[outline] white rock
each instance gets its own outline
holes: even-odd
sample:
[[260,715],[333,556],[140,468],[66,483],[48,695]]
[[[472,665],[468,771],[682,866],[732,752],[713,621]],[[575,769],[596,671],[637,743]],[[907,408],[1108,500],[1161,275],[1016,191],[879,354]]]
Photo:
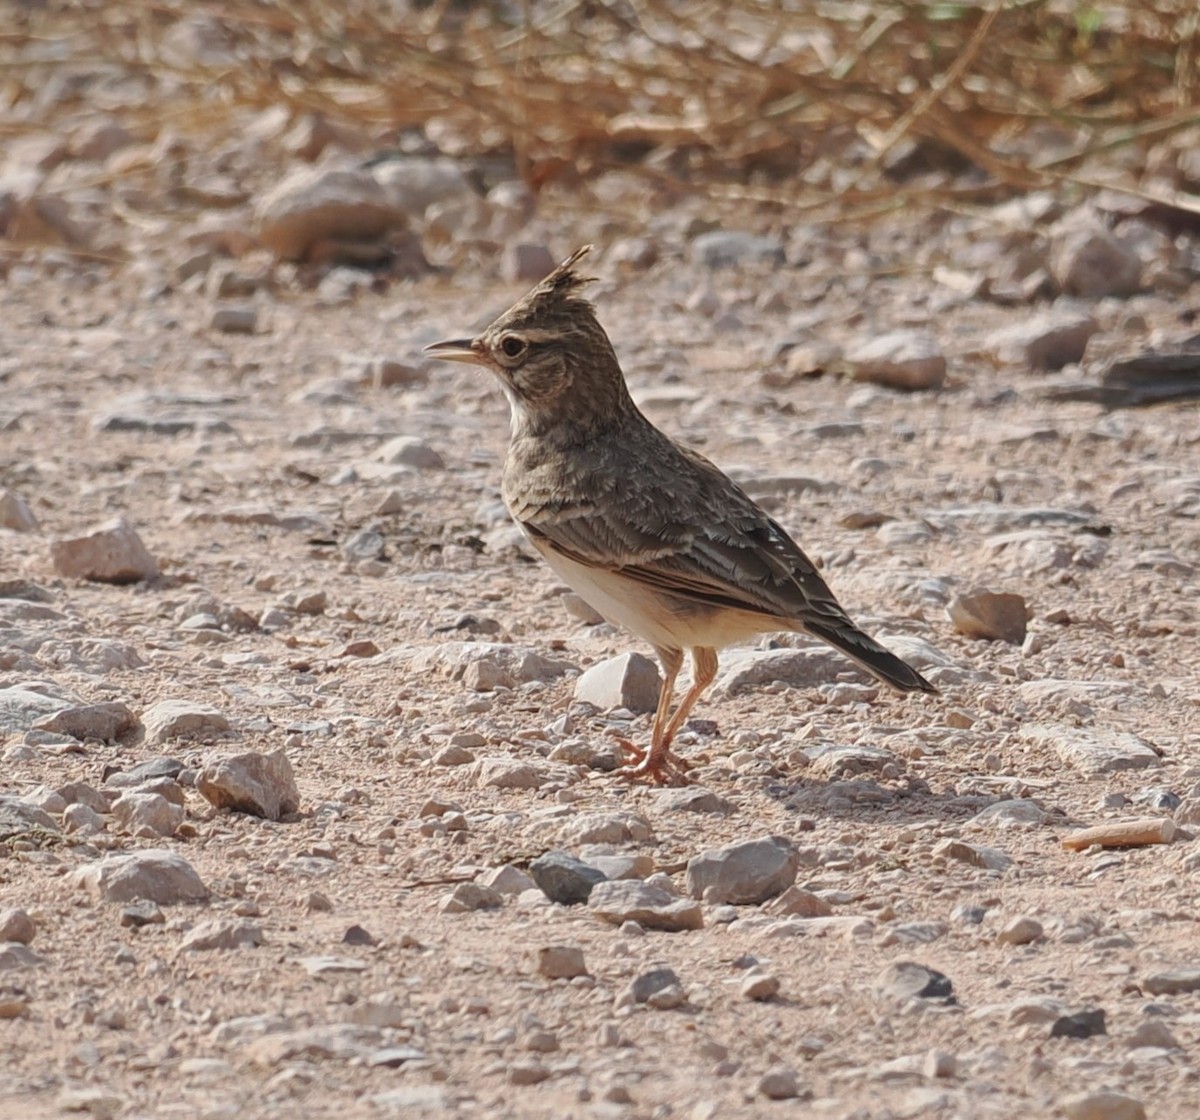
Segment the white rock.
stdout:
[[180,805],[174,804],[159,794],[132,790],[125,793],[112,804],[112,814],[129,832],[139,836],[172,836],[184,819],[186,813]]
[[568,979],[588,975],[582,948],[572,945],[556,945],[544,947],[539,950],[537,968],[539,975],[549,979]]
[[257,923],[246,919],[218,918],[199,922],[185,935],[180,944],[181,951],[206,951],[256,947],[263,943],[263,931]]
[[833,683],[851,664],[841,655],[827,646],[815,644],[804,648],[786,648],[770,650],[732,649],[723,653],[713,691],[719,694],[732,695],[742,690],[777,681],[799,689],[823,683]]
[[300,795],[290,761],[282,748],[270,753],[250,751],[208,761],[196,779],[196,790],[217,808],[226,808],[272,820],[279,820],[283,815],[295,812],[300,806]]
[[386,443],[376,454],[376,459],[386,464],[408,466],[421,470],[440,470],[445,468],[445,462],[442,456],[423,439],[413,436],[397,436]]
[[1098,774],[1137,769],[1159,767],[1161,762],[1157,753],[1143,740],[1133,733],[1106,729],[1079,728],[1064,724],[1033,723],[1021,728],[1022,737],[1035,744],[1050,746],[1063,762],[1086,774]]
[[583,813],[568,822],[562,830],[561,839],[568,847],[577,845],[592,844],[616,845],[630,843],[653,842],[654,833],[649,821],[641,814],[625,811],[606,813]]
[[154,704],[144,712],[142,718],[147,742],[157,744],[173,738],[204,738],[230,731],[229,720],[217,709],[201,702],[186,700],[164,700]]
[[0,911],[0,942],[9,942],[27,945],[33,940],[36,932],[36,926],[33,920],[22,908],[8,908]]
[[769,836],[730,844],[703,853],[688,861],[686,876],[688,893],[693,897],[714,904],[754,904],[763,902],[781,893],[794,883],[799,864],[799,853],[794,844],[781,836]]
[[7,490],[0,490],[0,528],[6,529],[18,532],[29,532],[37,529],[38,523],[28,504],[17,495]]
[[392,230],[406,228],[408,221],[407,214],[370,173],[364,170],[298,168],[258,201],[255,214],[260,241],[280,259],[303,260],[322,240],[371,241],[379,239]]
[[1062,1100],[1060,1106],[1067,1120],[1145,1120],[1146,1112],[1142,1103],[1137,1099],[1115,1091],[1100,1090],[1074,1094]]
[[72,877],[76,884],[83,887],[97,899],[110,902],[126,902],[143,899],[163,905],[207,900],[209,891],[189,862],[177,853],[163,849],[148,849],[133,853],[106,857],[76,870]]
[[700,929],[703,925],[703,913],[699,903],[681,898],[661,886],[633,880],[599,882],[592,888],[588,901],[589,909],[606,922],[618,926],[627,921],[633,921],[645,928],[671,932]]
[[442,156],[404,156],[380,161],[370,168],[370,173],[380,185],[391,204],[415,218],[422,217],[430,205],[458,197],[469,199],[476,197],[458,161]]
[[851,348],[846,355],[846,363],[854,380],[870,382],[904,390],[920,390],[940,387],[944,383],[946,372],[946,360],[936,339],[927,333],[913,330],[895,330],[874,337]]
[[532,876],[511,864],[504,864],[486,871],[477,882],[503,895],[516,896],[527,890],[536,890],[536,884]]
[[1024,365],[1035,370],[1052,371],[1082,360],[1088,341],[1100,328],[1093,316],[1068,310],[1054,310],[1025,317],[1019,322],[992,332],[985,341],[984,348],[1001,362]]
[[1019,646],[1025,640],[1028,610],[1024,597],[1015,593],[998,593],[981,589],[977,589],[956,595],[947,606],[947,612],[957,631],[968,637],[990,640],[1001,640]]
[[656,710],[661,682],[659,670],[655,663],[640,653],[630,652],[601,662],[589,668],[577,679],[574,696],[577,701],[589,703],[602,710],[625,708],[635,712],[652,712]]
[[83,536],[51,541],[51,554],[55,570],[64,577],[110,583],[121,584],[153,579],[158,575],[157,565],[135,530],[121,517],[96,527]]

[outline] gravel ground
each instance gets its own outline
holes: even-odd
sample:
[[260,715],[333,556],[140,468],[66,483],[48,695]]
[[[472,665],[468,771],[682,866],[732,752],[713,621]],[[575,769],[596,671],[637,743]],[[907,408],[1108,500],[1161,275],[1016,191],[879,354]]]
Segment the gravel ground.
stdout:
[[[657,265],[631,268],[601,242],[594,297],[645,413],[739,478],[821,563],[845,607],[939,684],[939,697],[893,697],[845,662],[786,637],[723,656],[723,676],[678,743],[696,767],[690,790],[634,787],[610,774],[617,736],[647,737],[649,715],[576,700],[582,670],[642,646],[585,612],[525,549],[498,501],[507,409],[484,372],[423,362],[420,346],[478,328],[528,286],[470,270],[356,293],[259,287],[237,304],[254,312],[252,334],[218,321],[205,291],[103,266],[15,265],[0,290],[0,483],[37,522],[0,531],[0,748],[4,756],[0,914],[0,1112],[14,1116],[239,1117],[397,1116],[706,1118],[718,1116],[1188,1118],[1200,1114],[1200,968],[1194,827],[1200,820],[1199,411],[1195,403],[1111,412],[1044,394],[1081,371],[1036,372],[996,332],[1036,330],[1035,315],[896,268],[927,238],[968,251],[963,232],[919,224],[825,237],[804,268],[763,261],[715,271],[659,233]],[[918,393],[806,372],[814,345],[847,350],[895,330],[921,330],[945,359],[944,383]],[[1094,317],[1089,357],[1185,336],[1187,297],[1153,293],[1057,306],[1058,315]],[[555,849],[644,882],[642,921],[551,900],[527,878],[530,862]],[[144,541],[158,575],[120,585],[79,578],[51,547],[119,517]],[[195,869],[205,901],[173,901],[191,880],[173,865],[159,905],[131,901],[93,875],[120,857],[165,849]],[[1023,597],[1024,639],[986,641],[959,633],[946,607],[973,589]],[[274,809],[263,816],[214,807],[215,760],[250,753]],[[684,903],[700,853],[770,836],[729,887]],[[1061,841],[1080,828],[1150,818],[1168,843],[1071,851]],[[766,848],[786,854],[767,901],[724,902],[755,883]]]

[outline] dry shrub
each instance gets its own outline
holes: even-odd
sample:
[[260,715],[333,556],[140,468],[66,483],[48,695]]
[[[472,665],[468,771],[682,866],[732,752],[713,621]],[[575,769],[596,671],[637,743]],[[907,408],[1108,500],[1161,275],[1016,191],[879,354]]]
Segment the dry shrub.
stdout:
[[813,204],[894,197],[893,179],[967,195],[1027,188],[1069,177],[1090,184],[1118,169],[1124,185],[1163,192],[1178,185],[1169,166],[1148,187],[1144,159],[1155,141],[1198,124],[1196,0],[1011,0],[993,3],[842,0],[614,0],[512,4],[443,0],[418,8],[393,0],[195,3],[94,0],[90,10],[64,0],[57,6],[18,5],[0,39],[0,103],[10,109],[2,127],[9,133],[71,108],[70,98],[49,99],[44,84],[78,70],[102,71],[113,88],[133,82],[145,91],[140,105],[125,99],[120,112],[158,130],[229,132],[249,111],[284,106],[294,118],[309,113],[356,126],[378,141],[415,126],[450,154],[505,154],[530,184],[580,181],[607,167],[623,166],[688,189]]

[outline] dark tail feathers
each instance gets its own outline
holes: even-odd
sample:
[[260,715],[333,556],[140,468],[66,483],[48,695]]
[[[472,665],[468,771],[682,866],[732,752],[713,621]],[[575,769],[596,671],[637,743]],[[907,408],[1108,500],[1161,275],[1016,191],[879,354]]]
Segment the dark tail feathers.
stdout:
[[907,663],[861,631],[849,625],[834,628],[808,624],[804,631],[826,642],[847,656],[884,682],[903,692],[920,691],[934,694],[939,690]]

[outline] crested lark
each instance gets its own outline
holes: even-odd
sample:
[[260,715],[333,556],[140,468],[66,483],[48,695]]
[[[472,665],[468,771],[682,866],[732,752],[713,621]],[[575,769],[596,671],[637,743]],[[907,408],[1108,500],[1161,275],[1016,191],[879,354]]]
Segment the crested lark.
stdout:
[[[810,560],[775,521],[713,464],[656,429],[634,405],[610,341],[580,289],[588,282],[574,267],[591,246],[578,250],[476,338],[435,343],[425,349],[436,357],[482,365],[497,376],[511,406],[511,437],[501,489],[510,513],[552,569],[604,617],[650,642],[664,668],[664,678],[647,751],[628,746],[636,761],[619,772],[660,781],[682,778],[684,763],[670,752],[671,741],[716,673],[718,649],[760,633],[787,630],[819,637],[900,691],[936,691],[919,673],[853,625]],[[671,700],[686,649],[692,655],[693,683],[672,715]]]

